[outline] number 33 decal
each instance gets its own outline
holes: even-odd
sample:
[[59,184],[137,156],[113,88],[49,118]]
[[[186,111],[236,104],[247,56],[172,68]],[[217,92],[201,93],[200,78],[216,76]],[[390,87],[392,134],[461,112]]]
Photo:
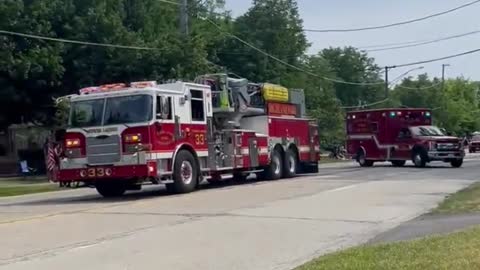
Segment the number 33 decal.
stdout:
[[195,134],[195,144],[200,145],[206,144],[205,143],[205,135],[203,134]]

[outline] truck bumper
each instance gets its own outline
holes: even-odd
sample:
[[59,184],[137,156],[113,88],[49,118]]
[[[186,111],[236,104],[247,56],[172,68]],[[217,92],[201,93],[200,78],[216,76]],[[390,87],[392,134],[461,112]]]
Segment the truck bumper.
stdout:
[[85,182],[97,180],[108,179],[138,179],[152,177],[157,177],[157,167],[156,162],[148,162],[147,164],[141,165],[113,166],[99,166],[86,168],[70,169],[65,169],[59,170],[56,174],[55,182],[67,182],[78,181]]
[[465,152],[463,151],[451,151],[447,152],[443,151],[429,151],[428,153],[428,157],[430,161],[451,160],[459,159],[463,159],[465,155]]

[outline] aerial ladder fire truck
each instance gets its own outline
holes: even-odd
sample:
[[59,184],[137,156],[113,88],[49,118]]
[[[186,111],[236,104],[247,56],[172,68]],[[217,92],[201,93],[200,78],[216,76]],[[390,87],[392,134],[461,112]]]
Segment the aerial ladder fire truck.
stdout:
[[70,110],[68,128],[59,134],[56,139],[62,150],[56,159],[56,166],[52,174],[52,180],[63,184],[82,182],[96,189],[103,197],[119,196],[130,190],[139,190],[143,184],[165,184],[169,192],[186,193],[194,191],[202,181],[215,182],[232,177],[236,180],[243,180],[252,173],[261,179],[273,180],[292,177],[301,172],[317,172],[320,155],[318,128],[315,121],[307,118],[305,110],[305,98],[302,90],[288,89],[278,85],[252,83],[245,79],[229,77],[226,73],[199,76],[194,83],[182,82],[159,84],[153,81],[135,82],[128,84],[113,84],[81,89],[79,95],[69,96]]

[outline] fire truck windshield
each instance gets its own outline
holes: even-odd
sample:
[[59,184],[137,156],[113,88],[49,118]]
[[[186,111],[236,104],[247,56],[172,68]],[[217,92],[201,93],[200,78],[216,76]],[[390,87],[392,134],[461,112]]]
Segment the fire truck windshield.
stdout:
[[412,127],[410,128],[411,130],[414,135],[422,137],[423,136],[445,136],[445,135],[438,127],[434,126],[415,126],[417,127]]
[[134,96],[116,97],[112,97],[104,99],[98,99],[72,102],[69,124],[70,127],[89,127],[122,124],[145,122],[152,119],[152,97],[148,95],[132,95]]

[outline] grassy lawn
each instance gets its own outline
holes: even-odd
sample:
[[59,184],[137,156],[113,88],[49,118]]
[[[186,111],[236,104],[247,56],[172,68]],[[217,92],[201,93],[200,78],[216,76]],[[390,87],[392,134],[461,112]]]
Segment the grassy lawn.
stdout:
[[348,162],[353,160],[350,159],[344,159],[346,160],[338,159],[333,159],[328,157],[324,157],[322,156],[320,160],[320,164],[339,163],[337,162]]
[[326,269],[345,270],[376,269],[381,270],[386,269],[390,270],[403,269],[423,270],[428,269],[464,270],[473,269],[480,269],[480,227],[444,236],[438,236],[418,240],[373,246],[363,246],[321,257],[296,269],[299,270],[313,270]]
[[446,198],[436,209],[431,212],[434,214],[455,214],[459,213],[480,212],[480,183],[476,183],[467,188],[456,193]]
[[8,185],[2,186],[0,184],[0,197],[4,197],[21,195],[46,192],[60,190],[58,186],[59,185],[51,184],[44,184],[40,185],[26,185],[12,186]]

